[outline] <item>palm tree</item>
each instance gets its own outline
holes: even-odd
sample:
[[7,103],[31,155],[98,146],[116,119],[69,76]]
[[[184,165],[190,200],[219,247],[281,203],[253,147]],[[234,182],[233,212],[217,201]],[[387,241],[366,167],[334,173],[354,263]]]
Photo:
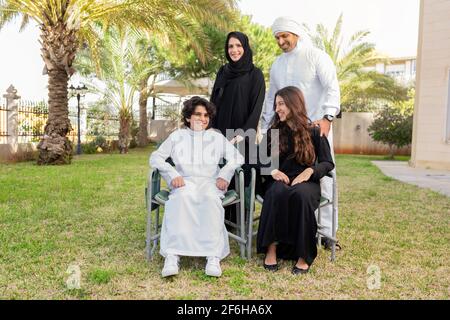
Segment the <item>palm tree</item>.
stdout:
[[331,34],[323,24],[317,25],[315,35],[311,32],[308,26],[304,25],[308,32],[315,46],[327,52],[335,64],[337,70],[337,74],[341,89],[341,103],[343,111],[358,111],[367,110],[374,101],[388,101],[392,102],[406,100],[407,98],[407,88],[397,84],[393,78],[389,76],[375,72],[366,72],[365,68],[378,62],[389,62],[388,58],[377,53],[374,44],[366,41],[370,33],[366,30],[359,31],[352,35],[346,47],[343,47],[342,27],[343,23],[343,15],[341,13]]
[[[134,29],[127,29],[125,33],[120,35],[120,30],[116,29],[106,33],[99,28],[98,32],[99,42],[98,49],[100,58],[97,63],[93,60],[90,48],[82,49],[75,62],[76,69],[84,76],[95,76],[106,84],[108,94],[120,90],[121,85],[116,85],[123,82],[131,90],[139,93],[139,130],[137,136],[137,145],[144,148],[148,143],[148,136],[147,127],[148,123],[147,110],[147,104],[148,98],[155,95],[154,88],[156,78],[158,74],[167,73],[174,77],[187,82],[197,75],[189,73],[188,68],[180,69],[178,65],[195,66],[195,70],[207,72],[208,65],[212,58],[209,45],[215,40],[207,33],[207,39],[212,41],[201,41],[195,38],[188,39],[174,36],[149,35]],[[192,41],[199,41],[197,47],[202,50],[196,52],[190,45]],[[100,86],[90,85],[99,93],[105,96],[105,92]],[[108,101],[119,110],[124,103],[118,104],[114,101]],[[113,43],[126,43],[125,48],[121,45]],[[127,103],[130,113],[132,105]],[[190,61],[193,56],[197,62]],[[127,126],[129,122],[121,122]]]
[[[181,63],[186,63],[186,52],[192,47],[191,42],[197,42],[197,45],[191,50],[198,59],[197,66],[203,66],[205,62],[211,58],[211,42],[208,36],[201,32],[201,39],[196,39],[193,31],[193,37],[187,39],[182,37],[170,36],[155,35],[151,36],[141,34],[134,43],[135,47],[134,53],[130,58],[130,63],[132,66],[133,80],[137,85],[139,93],[139,129],[137,137],[137,143],[139,147],[145,147],[148,143],[148,132],[147,127],[148,123],[147,110],[147,103],[150,96],[155,96],[154,87],[158,73],[173,73],[174,67],[174,60],[181,61]],[[176,74],[184,79],[190,78],[190,75],[184,72]],[[202,38],[206,36],[206,41]]]
[[[131,137],[131,125],[133,118],[133,114],[132,109],[137,91],[137,84],[134,80],[129,61],[136,51],[137,34],[131,32],[127,29],[119,30],[115,28],[111,28],[105,32],[98,28],[97,29],[99,39],[97,48],[99,55],[99,59],[98,64],[91,59],[93,53],[89,50],[82,50],[78,55],[76,62],[76,66],[80,73],[90,78],[88,86],[92,91],[101,95],[104,100],[118,112],[120,128],[118,136],[120,153],[124,154],[128,152],[128,147]],[[99,71],[94,78],[95,70]]]
[[[97,62],[92,59],[93,54],[90,48],[82,49],[79,53],[75,62],[75,66],[82,76],[87,77],[88,87],[94,92],[100,95],[107,104],[117,111],[120,125],[119,134],[119,149],[122,154],[127,153],[131,135],[131,126],[133,119],[133,107],[137,94],[139,94],[139,103],[142,108],[142,100],[148,98],[148,80],[151,75],[158,74],[163,63],[150,58],[153,56],[148,50],[144,51],[149,55],[144,54],[143,45],[146,41],[140,32],[127,28],[122,30],[111,28],[105,31],[97,27],[98,39],[97,49],[98,53]],[[141,114],[141,120],[146,121],[146,100],[145,102],[145,117]]]
[[[148,99],[152,93],[156,78],[156,75],[164,71],[164,61],[159,53],[158,55],[157,42],[151,40],[146,37],[141,37],[136,44],[138,47],[136,51],[137,55],[133,56],[133,72],[137,75],[136,80],[138,84],[139,96],[139,129],[137,137],[137,143],[139,147],[145,147],[148,143],[148,130],[147,128],[148,124],[147,107]],[[150,77],[154,80],[149,85]]]
[[49,115],[45,130],[45,134],[38,146],[39,154],[38,164],[65,164],[70,163],[72,155],[72,146],[66,135],[72,129],[68,115],[68,93],[67,88],[68,80],[75,71],[72,65],[81,43],[88,46],[92,49],[94,58],[97,52],[96,47],[96,36],[94,25],[99,22],[106,28],[112,25],[122,28],[126,26],[133,26],[161,34],[173,32],[191,37],[186,28],[198,21],[213,20],[219,23],[231,19],[234,8],[234,0],[188,0],[182,1],[170,0],[11,0],[0,0],[0,29],[7,23],[18,17],[22,17],[21,30],[32,20],[38,23],[41,31],[41,52],[45,64],[44,71],[48,75],[49,105]]

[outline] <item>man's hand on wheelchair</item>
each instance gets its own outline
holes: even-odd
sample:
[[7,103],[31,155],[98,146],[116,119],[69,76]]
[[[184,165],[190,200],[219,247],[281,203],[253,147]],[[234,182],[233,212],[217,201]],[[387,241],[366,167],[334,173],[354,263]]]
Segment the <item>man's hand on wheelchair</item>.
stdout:
[[229,183],[225,180],[221,178],[217,178],[216,183],[217,188],[222,191],[226,191],[229,185]]
[[182,176],[178,176],[180,177],[177,177],[173,179],[172,179],[171,183],[172,187],[176,189],[185,186],[185,184],[184,180]]

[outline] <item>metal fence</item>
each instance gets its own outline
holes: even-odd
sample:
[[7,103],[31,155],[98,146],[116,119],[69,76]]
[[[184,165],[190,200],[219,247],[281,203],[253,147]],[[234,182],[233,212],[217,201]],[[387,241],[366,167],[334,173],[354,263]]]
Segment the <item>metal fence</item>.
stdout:
[[[44,101],[37,102],[26,100],[18,100],[17,111],[17,143],[23,143],[38,142],[43,136],[48,117],[48,104]],[[84,142],[87,140],[91,140],[97,136],[101,135],[110,140],[117,138],[119,130],[119,120],[117,116],[95,116],[84,113],[81,116],[81,129]],[[8,112],[10,112],[6,104],[5,100],[0,100],[0,144],[7,144],[8,137],[11,133],[8,129]],[[68,133],[68,137],[73,143],[77,143],[78,123],[78,113],[75,107],[69,107],[69,119],[71,122],[72,130]]]
[[21,143],[35,142],[39,141],[44,134],[44,130],[48,117],[48,106],[45,101],[35,102],[27,100],[19,100],[17,112],[18,116],[18,142]]
[[154,120],[172,120],[179,119],[181,115],[181,108],[179,103],[173,103],[159,102],[159,103],[155,105],[155,113]]
[[182,107],[182,102],[187,98],[180,98],[179,96],[167,95],[158,95],[153,101],[153,105],[151,109],[154,114],[152,119],[157,120],[171,120],[180,119]]
[[[93,115],[88,113],[86,117],[86,123],[87,121],[86,130],[86,137],[93,137],[102,136],[108,140],[114,140],[118,138],[120,127],[120,122],[118,116],[110,115],[106,113],[102,115]],[[77,116],[72,114],[68,117],[71,119],[72,123],[76,123]]]
[[[49,108],[46,101],[33,101],[21,99],[16,89],[11,85],[4,97],[6,99],[0,98],[0,144],[12,144],[35,143],[40,141],[44,134],[46,125],[48,118]],[[81,109],[80,122],[81,139],[82,143],[90,142],[99,136],[103,136],[106,140],[116,140],[118,136],[120,127],[120,123],[118,116],[105,111],[89,109]],[[179,120],[182,106],[183,99],[177,96],[169,95],[158,95],[153,102],[155,107],[153,109],[150,105],[148,110],[154,112],[153,119],[158,120]],[[75,145],[77,143],[78,129],[78,113],[77,107],[73,105],[69,105],[68,116],[71,123],[72,129],[67,136]],[[133,118],[138,121],[139,113],[133,113]]]

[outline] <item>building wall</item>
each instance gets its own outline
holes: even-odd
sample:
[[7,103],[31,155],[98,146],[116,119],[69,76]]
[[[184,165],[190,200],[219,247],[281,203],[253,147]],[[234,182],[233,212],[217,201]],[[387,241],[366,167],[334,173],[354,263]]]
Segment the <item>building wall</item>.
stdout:
[[[336,119],[333,123],[333,136],[334,150],[336,154],[350,154],[373,155],[388,155],[390,151],[388,145],[377,142],[372,139],[367,130],[372,123],[375,116],[373,113],[352,112],[348,113],[343,111],[341,119]],[[408,146],[403,148],[394,150],[396,155],[411,155],[411,147]]]
[[415,167],[442,169],[450,169],[450,139],[448,135],[450,106],[448,101],[449,97],[450,51],[450,0],[422,0],[421,5],[416,88],[416,99],[413,140],[411,165]]

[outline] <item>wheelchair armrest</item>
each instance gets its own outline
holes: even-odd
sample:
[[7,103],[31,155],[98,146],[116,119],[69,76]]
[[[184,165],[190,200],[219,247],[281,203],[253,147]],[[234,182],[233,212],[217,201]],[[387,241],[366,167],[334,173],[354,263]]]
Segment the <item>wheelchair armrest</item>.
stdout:
[[158,169],[149,168],[149,171],[147,180],[147,184],[149,184],[151,182],[152,184],[159,181],[161,178],[161,177],[160,173]]
[[[240,167],[236,169],[234,173],[235,184],[236,186],[240,185],[241,180],[242,178],[242,183],[244,183],[244,172],[242,168],[243,167]],[[242,172],[242,176],[241,174]]]
[[332,178],[334,182],[336,179],[336,174],[334,170],[333,170],[331,171],[324,176],[331,178],[331,180]]
[[155,210],[159,205],[152,203],[152,201],[154,197],[160,190],[161,177],[160,173],[158,169],[155,169],[149,168],[148,179],[147,177],[146,196],[146,200],[147,208],[151,203],[151,210]]

